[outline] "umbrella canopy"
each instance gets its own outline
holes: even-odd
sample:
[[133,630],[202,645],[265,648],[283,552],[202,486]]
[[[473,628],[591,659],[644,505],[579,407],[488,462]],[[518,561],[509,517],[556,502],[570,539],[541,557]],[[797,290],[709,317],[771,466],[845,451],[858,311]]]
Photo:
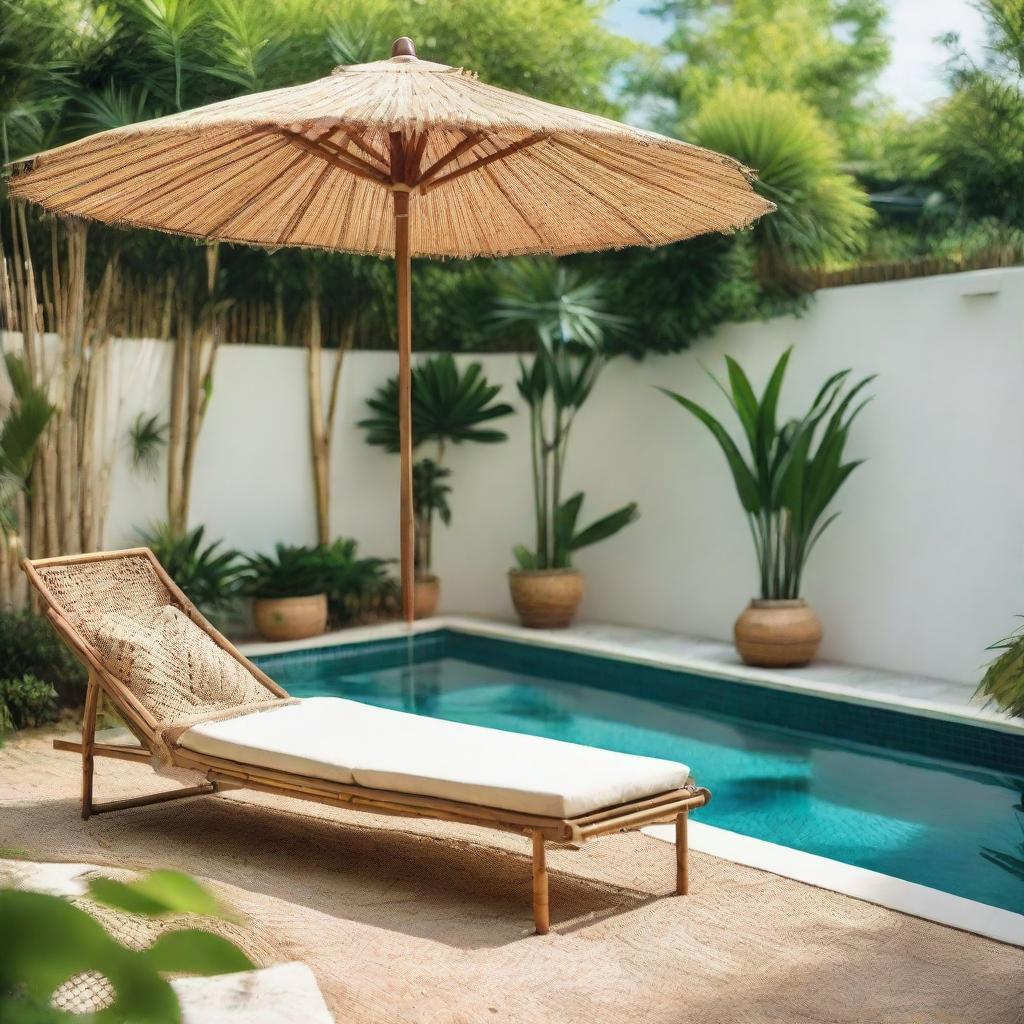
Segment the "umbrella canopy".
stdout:
[[753,173],[726,156],[604,118],[564,108],[482,83],[472,72],[418,59],[410,39],[397,40],[389,60],[338,68],[331,76],[303,85],[248,95],[98,134],[18,162],[10,192],[55,211],[110,223],[267,247],[301,246],[395,257],[397,265],[402,476],[402,549],[403,607],[408,618],[412,612],[411,430],[409,420],[410,256],[503,256],[533,253],[561,254],[637,245],[657,246],[708,232],[742,228],[774,207],[752,189]]

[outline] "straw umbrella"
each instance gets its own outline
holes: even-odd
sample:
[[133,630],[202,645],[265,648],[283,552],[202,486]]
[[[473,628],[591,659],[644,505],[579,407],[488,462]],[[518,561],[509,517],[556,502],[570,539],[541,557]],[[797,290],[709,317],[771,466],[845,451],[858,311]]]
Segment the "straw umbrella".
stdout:
[[269,247],[300,246],[394,257],[396,265],[400,416],[402,606],[408,621],[413,615],[413,531],[410,400],[411,316],[411,258],[561,254],[637,245],[658,246],[704,233],[742,228],[774,207],[752,189],[753,174],[729,157],[610,120],[557,106],[481,83],[473,72],[418,59],[411,39],[396,40],[390,59],[336,69],[331,76],[307,84],[248,95],[95,135],[18,162],[10,191],[57,212],[116,224]]

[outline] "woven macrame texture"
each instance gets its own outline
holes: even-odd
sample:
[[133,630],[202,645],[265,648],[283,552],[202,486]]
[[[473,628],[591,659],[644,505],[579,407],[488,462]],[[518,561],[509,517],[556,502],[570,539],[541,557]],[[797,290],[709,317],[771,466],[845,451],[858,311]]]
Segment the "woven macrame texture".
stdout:
[[[396,179],[411,189],[411,255],[449,257],[578,252],[637,245],[657,246],[708,232],[740,229],[775,207],[752,189],[752,172],[726,156],[647,131],[487,85],[470,72],[404,55],[373,63],[339,68],[331,76],[298,86],[249,95],[95,135],[22,161],[10,187],[14,194],[60,212],[114,223],[271,247],[301,246],[387,255],[395,253],[391,189]],[[412,165],[395,172],[391,165],[390,133],[401,133],[413,152]]]
[[268,705],[278,698],[182,611],[145,556],[132,555],[70,565],[37,566],[37,571],[61,613],[91,647],[105,668],[125,685],[162,727],[195,722],[230,711],[239,713]]
[[97,631],[96,649],[105,667],[127,685],[147,710],[160,722],[182,723],[231,710],[254,709],[275,699],[274,695],[261,684],[237,661],[220,648],[179,609],[168,605],[136,615],[119,612],[102,616]]

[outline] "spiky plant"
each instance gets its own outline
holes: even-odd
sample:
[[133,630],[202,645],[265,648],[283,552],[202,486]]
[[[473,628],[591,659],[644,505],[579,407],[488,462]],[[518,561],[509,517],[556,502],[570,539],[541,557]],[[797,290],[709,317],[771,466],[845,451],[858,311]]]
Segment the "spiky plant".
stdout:
[[760,574],[760,596],[764,599],[795,599],[801,596],[802,575],[807,560],[819,538],[840,513],[822,519],[841,486],[863,460],[843,461],[851,425],[871,398],[855,401],[875,376],[868,376],[846,390],[850,369],[829,376],[804,416],[779,424],[777,418],[778,401],[792,348],[781,355],[760,398],[739,363],[727,356],[728,388],[712,376],[736,413],[750,455],[747,459],[720,421],[700,405],[683,395],[661,389],[707,427],[725,454],[742,505],[750,523]]
[[204,545],[204,527],[200,526],[180,533],[175,531],[166,523],[158,523],[140,534],[141,540],[150,548],[171,577],[193,603],[205,614],[217,614],[230,606],[236,596],[242,564],[239,553],[233,549],[221,547],[223,541],[217,541]]
[[168,425],[161,422],[157,414],[140,413],[129,427],[128,434],[128,441],[133,469],[149,476],[155,476],[158,470],[162,450],[166,447]]
[[[482,363],[474,362],[461,371],[450,352],[432,357],[412,370],[411,390],[413,448],[429,443],[434,445],[437,458],[418,461],[413,468],[413,494],[416,531],[415,554],[417,572],[429,574],[431,570],[434,512],[446,526],[452,518],[447,496],[451,493],[450,470],[442,465],[448,444],[479,443],[493,444],[505,441],[508,434],[489,425],[514,411],[511,405],[496,401],[502,386],[492,384],[484,377]],[[367,442],[393,453],[399,451],[398,379],[392,376],[367,403],[373,415],[358,422],[366,431]]]
[[741,84],[726,85],[702,106],[693,126],[694,142],[729,155],[757,171],[756,190],[777,205],[776,213],[761,218],[750,231],[758,253],[760,276],[769,283],[783,283],[793,270],[851,258],[863,248],[873,216],[867,194],[851,176],[842,172],[839,146],[819,114],[796,96]]
[[637,517],[637,504],[630,503],[577,532],[576,521],[585,496],[580,492],[563,501],[563,480],[572,423],[591,393],[606,360],[605,338],[624,329],[628,321],[608,309],[605,299],[610,282],[601,276],[587,276],[552,259],[511,261],[500,270],[500,289],[493,316],[496,330],[525,332],[538,347],[532,361],[520,361],[519,393],[529,408],[536,536],[533,548],[520,544],[512,549],[521,570],[570,569],[572,552],[615,534]]
[[988,666],[974,696],[985,698],[989,704],[1014,716],[1024,717],[1024,626],[1021,626],[1011,635],[990,646],[988,650],[1001,652]]

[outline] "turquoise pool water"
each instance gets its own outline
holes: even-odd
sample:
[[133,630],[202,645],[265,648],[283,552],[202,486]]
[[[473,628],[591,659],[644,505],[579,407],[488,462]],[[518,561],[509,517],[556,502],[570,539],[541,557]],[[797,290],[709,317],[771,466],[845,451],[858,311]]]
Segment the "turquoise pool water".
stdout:
[[[474,642],[464,651],[450,639],[423,643],[407,656],[395,645],[260,659],[263,667],[296,696],[335,695],[419,714],[686,762],[700,783],[713,791],[713,802],[696,819],[729,830],[916,882],[1024,914],[1024,772],[956,763],[971,754],[973,738],[943,733],[937,741],[958,745],[947,759],[911,752],[921,744],[912,721],[904,727],[908,750],[891,749],[891,726],[879,726],[880,745],[843,739],[843,715],[850,715],[849,732],[863,732],[865,710],[815,698],[798,698],[826,706],[828,736],[749,718],[754,712],[781,708],[798,726],[811,711],[820,724],[822,709],[794,704],[781,692],[670,672],[593,658],[578,660],[545,650],[523,653],[524,645]],[[709,708],[723,688],[732,692],[733,713]],[[985,763],[1007,755],[986,748]],[[574,681],[590,672],[597,685]]]

